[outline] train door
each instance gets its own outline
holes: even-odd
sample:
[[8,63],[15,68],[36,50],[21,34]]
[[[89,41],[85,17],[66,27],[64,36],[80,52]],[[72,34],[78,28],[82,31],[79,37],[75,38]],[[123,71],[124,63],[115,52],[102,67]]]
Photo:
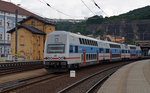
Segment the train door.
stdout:
[[97,49],[97,65],[99,62],[99,51]]
[[110,62],[112,62],[112,51],[110,51]]
[[122,54],[120,50],[120,60],[122,60]]
[[130,59],[132,59],[132,52],[130,50]]
[[86,64],[86,52],[87,51],[83,50],[83,66],[87,65]]

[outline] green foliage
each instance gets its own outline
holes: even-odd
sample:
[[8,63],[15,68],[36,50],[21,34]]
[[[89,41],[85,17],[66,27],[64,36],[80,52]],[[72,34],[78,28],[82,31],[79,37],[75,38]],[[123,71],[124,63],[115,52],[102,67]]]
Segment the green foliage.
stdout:
[[89,19],[85,22],[88,24],[101,24],[103,21],[103,16],[96,16],[98,15],[95,16],[88,18]]
[[94,33],[93,34],[94,36],[98,36],[102,34],[102,31],[100,30],[98,30]]
[[113,16],[106,19],[110,21],[114,20],[118,21],[125,20],[137,20],[150,19],[150,6],[146,6],[146,7],[136,9],[132,11],[130,11],[126,13],[122,14],[118,16]]
[[[96,36],[99,35],[103,32],[100,30],[96,31],[96,29],[91,30],[90,32],[89,27],[89,26],[93,25],[97,26],[96,25],[98,26],[98,24],[109,23],[111,21],[119,21],[126,20],[128,21],[133,20],[137,20],[150,19],[150,6],[146,6],[146,7],[141,8],[133,10],[134,11],[130,11],[124,14],[122,14],[118,16],[107,17],[103,18],[102,16],[96,16],[98,15],[89,18],[84,22],[79,23],[67,22],[58,22],[56,25],[56,30],[63,30],[72,32],[76,33],[79,32],[84,35],[94,34],[92,35]],[[131,44],[134,42],[128,42],[127,43]],[[91,27],[90,29],[92,29]]]

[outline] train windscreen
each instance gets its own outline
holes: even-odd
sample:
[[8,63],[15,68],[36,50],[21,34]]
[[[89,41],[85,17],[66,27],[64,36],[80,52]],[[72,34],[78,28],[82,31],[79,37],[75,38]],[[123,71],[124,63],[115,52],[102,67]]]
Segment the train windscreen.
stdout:
[[64,53],[65,49],[65,45],[61,44],[48,44],[47,49],[47,53]]

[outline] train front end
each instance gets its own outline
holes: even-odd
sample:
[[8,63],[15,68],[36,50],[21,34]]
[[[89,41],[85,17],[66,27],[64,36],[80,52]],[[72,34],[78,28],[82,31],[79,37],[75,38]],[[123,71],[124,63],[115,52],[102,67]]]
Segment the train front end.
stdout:
[[63,31],[55,31],[48,35],[45,43],[44,56],[44,65],[45,69],[49,71],[50,72],[58,72],[67,71],[68,67],[66,58],[68,50],[67,52],[67,47],[68,49],[67,45],[68,47],[67,43],[68,39],[67,41],[67,34]]

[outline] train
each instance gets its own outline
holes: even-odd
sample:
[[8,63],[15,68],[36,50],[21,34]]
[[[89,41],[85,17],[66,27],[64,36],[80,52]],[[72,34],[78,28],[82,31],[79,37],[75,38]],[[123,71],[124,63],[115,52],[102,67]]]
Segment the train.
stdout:
[[78,68],[92,65],[97,64],[99,64],[103,62],[108,62],[119,61],[128,60],[137,59],[141,58],[142,54],[141,49],[139,46],[133,45],[122,44],[108,41],[100,40],[85,36],[78,34],[73,33],[65,31],[55,31],[49,34],[48,34],[47,38],[45,42],[44,55],[44,65],[45,69],[52,72],[65,71],[70,69],[74,69]]

